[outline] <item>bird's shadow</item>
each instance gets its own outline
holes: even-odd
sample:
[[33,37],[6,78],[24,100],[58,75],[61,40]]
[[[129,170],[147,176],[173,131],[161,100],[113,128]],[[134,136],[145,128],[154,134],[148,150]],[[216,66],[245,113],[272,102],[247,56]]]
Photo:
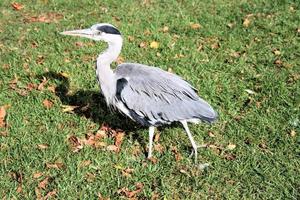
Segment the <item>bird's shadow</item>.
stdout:
[[138,133],[137,135],[137,130],[143,129],[147,128],[140,126],[127,117],[113,110],[107,106],[104,96],[99,91],[85,90],[79,90],[75,92],[71,92],[69,89],[70,84],[69,80],[66,76],[61,73],[51,72],[47,72],[39,75],[37,78],[42,79],[44,77],[48,80],[56,83],[55,94],[60,100],[63,105],[68,106],[72,106],[73,110],[71,112],[86,118],[98,124],[107,124],[110,128],[115,129],[121,129],[126,132],[130,132],[133,138],[137,140],[141,144],[145,144],[144,140]]

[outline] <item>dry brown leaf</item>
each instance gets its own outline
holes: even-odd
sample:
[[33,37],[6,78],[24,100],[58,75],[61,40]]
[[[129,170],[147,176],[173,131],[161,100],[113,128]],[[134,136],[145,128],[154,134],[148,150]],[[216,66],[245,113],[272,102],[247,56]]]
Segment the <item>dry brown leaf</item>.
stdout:
[[38,16],[36,16],[26,17],[25,21],[30,23],[35,22],[49,23],[54,22],[56,23],[57,22],[64,17],[62,16],[64,15],[57,13],[53,13],[53,12],[51,13],[45,13]]
[[132,42],[136,39],[132,36],[128,36],[128,41],[130,42]]
[[131,177],[131,176],[134,171],[135,170],[131,168],[127,168],[127,169],[122,170],[122,176],[127,177]]
[[274,49],[273,51],[274,55],[278,56],[282,54],[281,53],[278,49]]
[[35,190],[36,199],[39,200],[43,199],[42,198],[42,197],[41,193],[40,188],[36,187]]
[[248,17],[246,17],[245,19],[244,17],[243,26],[247,28],[247,26],[248,28],[251,22],[250,18]]
[[118,151],[118,147],[115,145],[109,145],[105,148],[109,151],[119,152]]
[[211,131],[208,132],[209,137],[215,137],[214,133]]
[[46,98],[43,102],[43,106],[48,109],[49,109],[53,106],[53,102],[47,99]]
[[154,138],[154,142],[158,142],[160,139],[160,133],[156,133],[158,134],[155,134]]
[[228,154],[224,154],[223,157],[227,160],[231,160],[229,161],[234,160],[236,159],[236,155],[227,153]]
[[150,48],[158,49],[157,48],[159,47],[159,43],[155,41],[152,41],[150,44]]
[[0,127],[5,127],[6,123],[5,124],[6,111],[5,106],[1,106],[0,109]]
[[202,26],[198,23],[193,23],[189,25],[191,26],[190,27],[195,30],[198,29],[202,28],[200,27]]
[[120,64],[124,63],[124,58],[122,56],[118,56],[116,62],[118,63],[116,64]]
[[229,144],[228,144],[226,148],[229,150],[232,150],[236,148],[236,145],[231,143]]
[[33,178],[35,178],[36,179],[41,177],[42,175],[43,177],[43,173],[41,172],[37,172],[33,174]]
[[216,43],[211,44],[211,48],[213,49],[217,49],[220,48],[220,44],[218,42],[214,42]]
[[28,91],[32,91],[32,90],[37,88],[38,86],[36,84],[32,83],[28,83],[26,87]]
[[125,133],[123,132],[117,132],[116,136],[115,137],[115,144],[118,148],[118,151],[120,151],[120,149]]
[[57,195],[57,190],[55,189],[47,193],[45,197],[42,199],[46,200]]
[[147,42],[141,42],[139,45],[140,48],[146,48],[147,46]]
[[22,9],[23,9],[24,6],[22,4],[15,2],[10,5],[14,8],[13,9],[18,11]]
[[16,193],[21,193],[22,191],[22,184],[19,184],[16,191],[18,192]]
[[68,139],[69,144],[72,151],[73,152],[79,152],[83,147],[83,143],[80,138],[76,137],[75,135],[71,135]]
[[45,179],[41,181],[38,185],[38,187],[45,190],[49,182],[49,177],[46,177]]
[[61,105],[62,109],[63,107],[62,112],[70,113],[74,113],[72,112],[80,106],[65,105]]
[[89,182],[93,182],[95,180],[96,176],[95,174],[91,173],[90,174],[89,172],[85,174],[85,179]]
[[79,167],[86,167],[90,165],[91,164],[91,160],[86,160],[82,161],[79,165]]
[[144,186],[142,183],[136,183],[135,186],[136,186],[136,190],[131,191],[127,188],[125,187],[118,190],[119,195],[120,193],[123,194],[121,193],[126,194],[124,195],[128,198],[132,198],[137,196],[142,190]]
[[62,169],[64,166],[65,165],[61,162],[57,162],[53,163],[46,163],[46,168],[53,169]]
[[233,28],[235,24],[233,23],[229,23],[226,25],[230,28]]
[[[9,136],[8,135],[8,132],[6,131],[1,131],[0,134],[0,136],[5,137]],[[1,128],[1,124],[0,126]]]
[[135,145],[133,146],[131,151],[134,156],[138,156],[142,153],[141,148],[139,145]]
[[164,149],[164,147],[160,144],[154,144],[154,150],[160,153],[163,153]]
[[39,144],[37,145],[40,150],[43,150],[49,148],[49,145],[47,144]]
[[164,26],[162,30],[164,33],[168,32],[169,31],[169,27],[168,26]]
[[290,135],[290,136],[295,137],[296,135],[296,131],[295,130],[291,130]]
[[45,85],[48,81],[44,76],[42,82],[38,85],[37,89],[41,91],[42,90],[43,90]]
[[171,150],[174,154],[175,158],[177,162],[181,160],[182,158],[181,154],[178,152],[177,147],[173,146],[172,145]]
[[152,156],[151,158],[146,158],[154,164],[157,164],[158,160],[158,159]]
[[186,57],[182,54],[175,54],[174,58],[176,59],[178,58],[182,58]]
[[47,90],[53,93],[57,92],[56,91],[56,86],[52,85],[50,86],[49,87],[48,85]]

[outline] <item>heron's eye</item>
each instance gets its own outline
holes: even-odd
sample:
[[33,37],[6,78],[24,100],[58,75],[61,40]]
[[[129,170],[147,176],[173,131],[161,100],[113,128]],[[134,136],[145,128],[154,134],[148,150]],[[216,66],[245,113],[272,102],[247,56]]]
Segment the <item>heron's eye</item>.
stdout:
[[97,35],[101,35],[102,32],[101,31],[97,31],[96,34]]

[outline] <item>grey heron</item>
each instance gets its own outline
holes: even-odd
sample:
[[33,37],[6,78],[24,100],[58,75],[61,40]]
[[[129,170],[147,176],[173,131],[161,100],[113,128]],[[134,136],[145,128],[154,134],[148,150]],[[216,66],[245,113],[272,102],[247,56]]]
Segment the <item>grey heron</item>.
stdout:
[[148,159],[152,157],[152,147],[155,128],[161,125],[168,124],[175,122],[180,122],[185,130],[191,143],[196,162],[197,158],[197,145],[193,138],[188,126],[188,122],[197,123],[201,121],[212,122],[216,120],[217,114],[209,104],[197,95],[196,89],[180,77],[156,67],[133,63],[122,63],[114,70],[110,69],[110,64],[116,60],[120,53],[123,44],[123,40],[120,31],[113,25],[106,23],[100,23],[92,26],[86,29],[67,31],[60,33],[66,35],[83,37],[98,41],[104,41],[108,44],[108,48],[102,53],[98,57],[96,61],[96,76],[103,94],[105,98],[107,105],[116,109],[141,125],[149,127]]

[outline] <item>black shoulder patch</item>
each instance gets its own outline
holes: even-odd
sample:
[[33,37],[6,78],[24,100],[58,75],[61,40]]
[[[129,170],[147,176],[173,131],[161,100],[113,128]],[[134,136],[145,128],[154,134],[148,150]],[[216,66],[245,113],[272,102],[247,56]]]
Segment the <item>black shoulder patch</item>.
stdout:
[[104,32],[110,34],[114,34],[121,35],[121,34],[118,29],[115,28],[111,26],[105,25],[97,27],[97,31],[98,30],[102,32]]

